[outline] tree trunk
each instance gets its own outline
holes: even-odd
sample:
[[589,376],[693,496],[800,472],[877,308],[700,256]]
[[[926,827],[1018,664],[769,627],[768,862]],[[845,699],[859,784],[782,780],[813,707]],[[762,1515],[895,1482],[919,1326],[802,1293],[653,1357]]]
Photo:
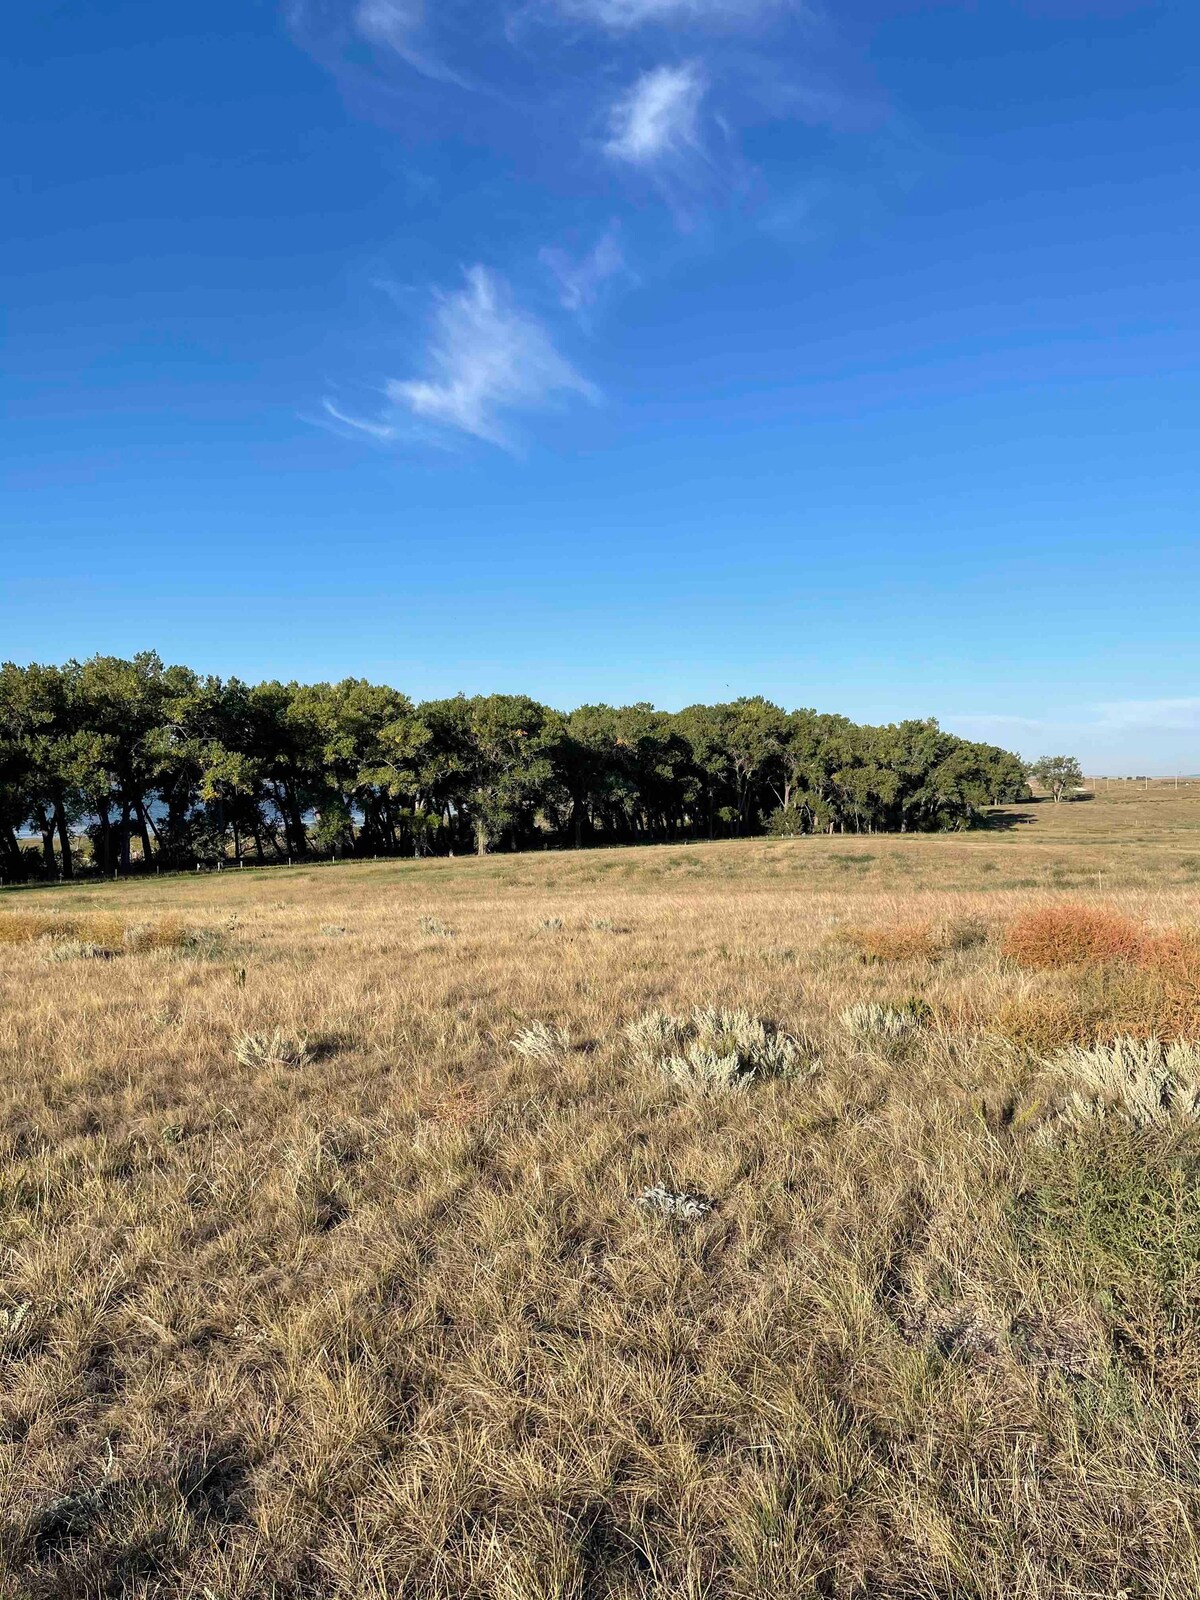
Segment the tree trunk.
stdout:
[[73,878],[73,860],[68,821],[61,796],[56,796],[54,802],[54,820],[59,839],[59,850],[62,878],[67,879]]
[[97,804],[98,828],[98,852],[100,868],[105,876],[109,876],[114,872],[113,849],[113,830],[108,803],[106,799]]
[[51,817],[43,807],[39,809],[38,824],[42,837],[43,866],[46,873],[51,879],[56,875],[57,869],[54,846],[54,829]]
[[4,863],[4,875],[10,879],[19,879],[24,877],[24,864],[21,850],[14,831],[11,826],[6,826],[0,836],[0,841],[3,845]]
[[288,826],[289,830],[289,837],[295,852],[298,856],[303,856],[307,850],[307,836],[299,806],[294,797],[289,796]]
[[130,848],[132,807],[127,795],[122,797],[122,811],[120,828],[119,855],[120,868],[122,875],[128,875],[130,870]]
[[147,871],[151,863],[153,854],[146,808],[142,800],[138,799],[135,803],[135,809],[138,821],[139,832],[142,844],[144,864]]

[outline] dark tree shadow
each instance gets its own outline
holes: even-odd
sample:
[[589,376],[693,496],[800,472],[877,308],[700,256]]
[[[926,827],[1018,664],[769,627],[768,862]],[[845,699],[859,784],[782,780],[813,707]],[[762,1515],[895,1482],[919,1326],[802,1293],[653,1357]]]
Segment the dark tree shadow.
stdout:
[[981,830],[1007,832],[1032,823],[1036,820],[1033,814],[1027,811],[1004,810],[986,814],[978,826]]

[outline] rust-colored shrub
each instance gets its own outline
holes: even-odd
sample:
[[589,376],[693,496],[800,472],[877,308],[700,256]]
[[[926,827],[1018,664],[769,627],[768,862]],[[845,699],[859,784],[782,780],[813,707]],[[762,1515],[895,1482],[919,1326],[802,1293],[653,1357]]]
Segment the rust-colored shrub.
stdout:
[[1143,968],[1158,975],[1167,985],[1200,997],[1200,931],[1188,928],[1169,930],[1146,938],[1139,953],[1139,962]]
[[1161,1021],[1160,1038],[1200,1038],[1200,935],[1193,929],[1175,929],[1147,938],[1140,953],[1138,977],[1144,985],[1151,986],[1158,996],[1157,1008]]
[[1139,959],[1147,936],[1137,923],[1112,911],[1077,904],[1047,907],[1027,913],[1010,924],[1005,935],[1003,951],[1023,966],[1033,968],[1060,968],[1092,963]]
[[933,961],[950,954],[980,948],[989,942],[989,927],[983,919],[973,914],[937,921],[917,920],[871,926],[851,926],[840,931],[836,936],[837,942],[850,947],[866,962]]
[[[1188,928],[1152,934],[1133,921],[1111,911],[1079,905],[1046,908],[1026,914],[1008,926],[1004,951],[1025,967],[1074,971],[1078,989],[1074,1001],[1056,997],[1002,1007],[992,1022],[997,1031],[1032,1048],[1069,1043],[1091,1043],[1119,1036],[1170,1040],[1200,1037],[1200,934]],[[1057,1025],[1064,1030],[1058,1038],[1050,1037]]]

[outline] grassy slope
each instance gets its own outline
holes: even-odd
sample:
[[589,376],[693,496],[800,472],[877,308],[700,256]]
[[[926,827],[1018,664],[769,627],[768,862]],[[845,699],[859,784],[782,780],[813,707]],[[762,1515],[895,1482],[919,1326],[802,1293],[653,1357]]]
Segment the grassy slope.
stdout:
[[[845,838],[243,873],[9,894],[0,915],[93,913],[204,930],[199,944],[55,961],[46,940],[0,947],[0,1593],[6,1596],[477,1596],[504,1600],[604,1596],[1193,1596],[1200,1591],[1200,1386],[1198,1168],[1187,1135],[1103,1124],[1065,1142],[1041,1132],[1056,1090],[1037,1061],[994,1024],[1068,979],[1019,971],[990,943],[892,962],[864,963],[838,930],[885,924],[998,926],[1025,906],[1063,895],[1119,907],[1156,926],[1193,920],[1200,872],[1200,785],[1020,808],[1008,828],[956,838]],[[693,1097],[630,1061],[620,1028],[645,1010],[741,1004],[819,1042],[825,1067],[813,1083]],[[934,1016],[913,1044],[857,1047],[836,1021],[848,1003],[926,999]],[[647,1218],[631,1198],[655,1181],[713,1196],[717,1209],[694,1226]],[[277,1028],[310,1037],[315,1057],[296,1067],[238,1062],[237,1039]],[[533,1019],[569,1027],[574,1047],[559,1060],[524,1060],[507,1041]]]

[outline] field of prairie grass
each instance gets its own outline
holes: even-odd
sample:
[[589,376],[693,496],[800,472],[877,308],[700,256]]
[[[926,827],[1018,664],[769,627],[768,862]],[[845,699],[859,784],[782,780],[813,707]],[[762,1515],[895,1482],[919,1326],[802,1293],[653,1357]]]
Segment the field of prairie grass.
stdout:
[[199,1600],[837,1597],[1020,1600],[1197,1596],[1200,1580],[1200,1056],[1185,1047],[1200,1036],[1200,784],[1104,790],[1083,804],[1012,807],[969,836],[798,839],[238,872],[11,892],[0,903],[0,1594],[8,1600],[174,1595]]

